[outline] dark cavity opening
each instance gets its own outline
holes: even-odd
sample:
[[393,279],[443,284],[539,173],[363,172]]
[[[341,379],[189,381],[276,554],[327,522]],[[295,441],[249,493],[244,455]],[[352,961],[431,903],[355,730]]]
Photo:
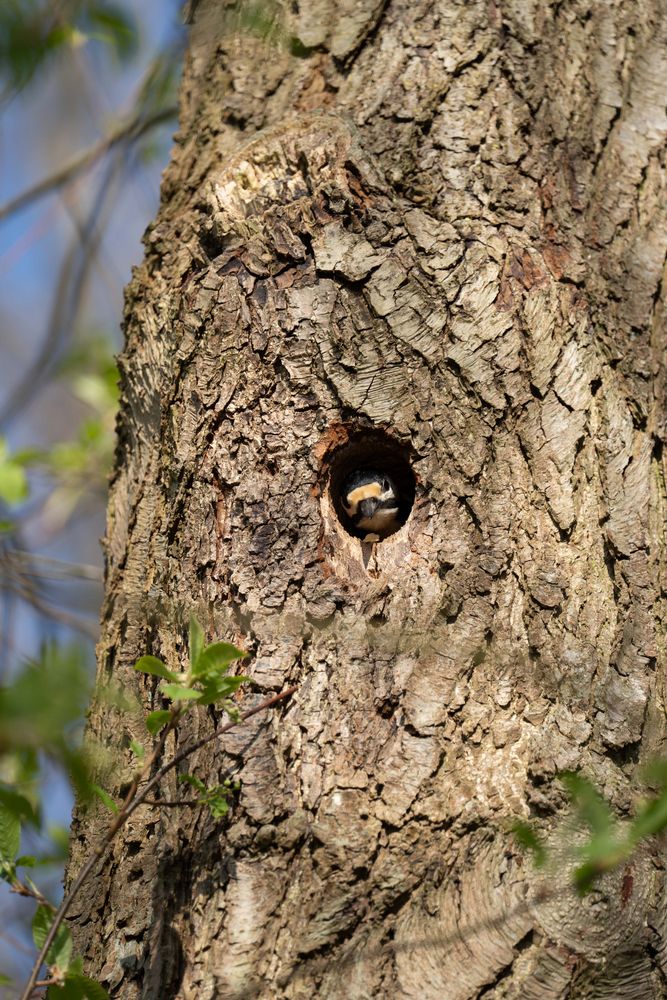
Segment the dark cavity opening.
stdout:
[[343,504],[343,492],[346,483],[354,473],[374,472],[391,479],[397,490],[399,511],[396,528],[385,536],[395,533],[407,521],[415,500],[416,482],[409,458],[409,449],[401,445],[384,432],[370,429],[361,429],[350,433],[348,442],[335,449],[325,461],[325,472],[328,481],[326,485],[334,508],[341,524],[348,533],[356,537],[364,538],[368,531],[358,529],[348,515]]

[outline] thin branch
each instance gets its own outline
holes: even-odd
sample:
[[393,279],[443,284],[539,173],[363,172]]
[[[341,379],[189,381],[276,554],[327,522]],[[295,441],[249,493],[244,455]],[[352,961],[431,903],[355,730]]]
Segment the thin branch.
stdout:
[[[58,358],[58,348],[62,330],[72,330],[78,307],[68,308],[71,315],[67,315],[67,308],[77,301],[77,290],[82,290],[87,270],[95,254],[83,241],[79,251],[79,265],[77,273],[76,241],[61,270],[48,329],[36,358],[0,412],[0,424],[8,423],[34,394],[35,386],[42,383],[49,377]],[[154,70],[155,62],[145,75],[138,89],[134,106],[139,108],[127,121],[89,151],[54,176],[45,180],[0,208],[0,220],[29,201],[65,183],[97,158],[115,146],[119,146],[118,153],[123,154],[123,145],[130,146],[146,132],[160,124],[175,117],[177,108],[170,107],[145,116],[141,109],[145,103],[147,85]],[[102,208],[108,181],[104,179],[84,228],[86,241],[100,240],[95,235],[96,219]],[[121,169],[126,165],[121,154],[118,163]],[[68,285],[72,286],[68,296]]]
[[37,997],[44,997],[45,994],[38,992],[51,986],[61,986],[63,981],[53,978],[46,979],[37,981],[31,995],[36,1000]]
[[29,188],[0,206],[0,221],[8,217],[29,204],[71,181],[81,173],[90,167],[99,159],[116,145],[124,141],[134,141],[154,127],[174,118],[177,112],[176,107],[169,107],[145,118],[136,116],[118,127],[93,146],[81,153],[58,171]]
[[34,395],[36,387],[49,378],[59,358],[61,342],[73,330],[80,299],[80,293],[88,271],[92,264],[101,232],[97,225],[111,190],[111,184],[124,163],[122,157],[111,162],[107,167],[82,231],[77,231],[70,248],[62,264],[55,290],[50,318],[44,338],[35,357],[23,377],[14,388],[0,413],[0,425],[10,421]]
[[21,896],[35,899],[41,905],[55,911],[55,907],[40,891],[35,888],[33,889],[25,885],[17,879],[10,886],[10,892]]
[[84,883],[119,831],[138,807],[143,804],[149,795],[162,779],[184,759],[211,741],[225,734],[242,722],[291,696],[298,689],[295,685],[278,694],[274,695],[243,713],[238,718],[218,728],[212,733],[186,746],[158,770],[140,792],[138,787],[162,752],[169,733],[173,731],[183,710],[178,709],[163,731],[153,753],[138,776],[133,781],[119,812],[99,844],[85,863],[58,908],[41,949],[34,963],[27,983],[19,1000],[30,1000],[42,965],[66,914]]
[[[0,614],[2,625],[0,629],[0,680],[8,674],[11,653],[15,646],[14,632],[16,601],[15,596],[10,588],[3,588],[0,582],[0,588],[4,589],[4,597]],[[1,546],[0,551],[1,556],[6,557],[6,546]]]
[[175,800],[153,799],[144,799],[144,804],[147,805],[157,807],[175,807],[204,805],[201,799]]
[[8,562],[19,562],[22,575],[35,576],[42,578],[63,579],[75,578],[99,582],[103,581],[103,573],[101,568],[91,565],[72,563],[68,561],[52,558],[36,554],[26,550],[15,550],[7,554]]
[[[25,580],[20,583],[14,583],[11,589],[43,616],[75,630],[96,640],[98,636],[98,627],[95,622],[86,620],[63,609],[57,608],[45,601],[33,588],[29,587]],[[7,589],[7,584],[4,584],[4,589]]]

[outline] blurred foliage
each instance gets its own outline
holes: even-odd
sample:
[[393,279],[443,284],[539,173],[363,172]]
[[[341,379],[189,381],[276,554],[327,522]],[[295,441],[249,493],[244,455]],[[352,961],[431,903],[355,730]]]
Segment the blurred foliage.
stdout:
[[24,755],[33,763],[38,752],[51,756],[58,762],[71,765],[79,740],[83,715],[90,693],[89,676],[83,651],[75,646],[62,648],[53,643],[45,647],[39,659],[29,661],[18,673],[13,682],[0,688],[0,755],[10,753]]
[[[28,496],[28,481],[23,462],[18,458],[9,454],[8,444],[4,438],[0,436],[0,499],[10,506],[17,505]],[[10,522],[4,521],[3,525],[6,531]]]
[[73,395],[90,410],[71,439],[57,442],[47,449],[36,447],[20,450],[11,455],[6,440],[0,436],[0,498],[9,508],[0,521],[0,530],[10,534],[17,524],[12,517],[12,511],[30,498],[29,471],[34,469],[48,475],[52,487],[42,505],[41,516],[51,531],[62,529],[80,502],[94,490],[104,490],[113,457],[115,417],[118,401],[118,372],[107,340],[101,336],[91,336],[69,353],[61,368],[61,372]]
[[[165,134],[156,131],[161,124],[176,121],[176,94],[184,37],[177,23],[179,0],[165,4],[163,24],[148,23],[138,0],[0,0],[0,97],[9,116],[17,112],[30,130],[36,162],[52,163],[50,145],[58,129],[28,115],[51,113],[59,94],[65,103],[73,85],[81,88],[80,127],[72,120],[73,110],[63,103],[66,139],[55,146],[57,158],[75,151],[77,140],[84,148],[47,176],[4,201],[0,213],[3,221],[48,195],[56,195],[34,227],[7,229],[11,248],[2,264],[8,270],[59,220],[62,257],[50,252],[47,276],[37,254],[33,277],[43,299],[46,283],[53,287],[53,302],[41,337],[7,330],[7,341],[35,343],[35,356],[22,376],[10,378],[0,416],[0,582],[3,604],[0,614],[0,867],[13,892],[41,900],[33,925],[34,942],[43,940],[54,908],[41,893],[55,866],[60,871],[67,852],[68,831],[50,821],[52,789],[64,776],[83,801],[90,801],[109,766],[108,755],[82,738],[84,714],[91,694],[92,650],[68,637],[74,629],[90,636],[96,630],[92,620],[62,608],[59,594],[76,594],[61,588],[54,598],[49,581],[99,580],[99,569],[34,552],[58,540],[79,511],[100,510],[113,458],[118,373],[113,358],[114,338],[95,317],[105,311],[91,304],[89,274],[96,268],[98,293],[117,298],[126,274],[111,273],[103,229],[111,220],[115,200],[129,187],[147,193],[146,163],[166,155]],[[107,994],[84,976],[63,931],[48,955],[54,970],[66,969],[61,982],[50,986],[49,996],[98,998]],[[52,391],[43,413],[53,412],[54,398],[60,405],[55,426],[25,434],[24,410],[40,413],[40,393],[50,382]],[[3,893],[0,926],[13,926],[21,944],[21,928],[10,897]],[[137,708],[124,694],[108,687],[97,696],[127,712]],[[1,965],[20,970],[22,958],[2,943]],[[29,631],[50,636],[37,653],[26,658],[20,647],[40,648]],[[149,199],[144,198],[147,224],[157,202],[157,176]],[[20,186],[24,173],[13,164],[4,173]],[[27,875],[16,876],[16,868],[40,871],[39,886]],[[13,421],[20,427],[22,448],[8,428]],[[60,791],[57,812],[70,805]],[[92,114],[97,140],[89,147]],[[16,600],[32,617],[15,614]],[[0,996],[9,979],[0,975]]]
[[[631,818],[620,819],[592,782],[579,772],[564,772],[559,779],[564,787],[569,806],[568,822],[572,829],[588,831],[585,840],[572,846],[573,882],[578,894],[585,895],[592,889],[596,881],[606,873],[614,870],[632,857],[641,843],[662,833],[667,827],[667,760],[654,760],[639,772],[638,778],[654,794],[645,794],[640,800]],[[517,842],[532,855],[535,866],[540,869],[549,863],[551,856],[549,844],[535,824],[517,820],[512,827]]]
[[[43,811],[44,786],[51,765],[64,769],[85,801],[91,797],[90,779],[92,756],[81,744],[82,719],[90,694],[90,672],[84,651],[79,647],[62,647],[52,644],[44,648],[40,656],[24,665],[11,683],[0,686],[0,877],[19,895],[32,897],[40,903],[32,926],[36,942],[47,926],[54,908],[25,869],[61,867],[67,855],[68,834],[63,828],[45,825]],[[63,931],[57,940],[54,962],[55,967],[71,947],[68,931]],[[28,854],[21,853],[25,838],[33,852]],[[22,837],[22,825],[30,836]]]
[[[235,724],[241,721],[241,714],[231,698],[249,677],[228,674],[232,665],[248,654],[228,642],[206,643],[202,626],[192,617],[189,628],[189,667],[171,667],[154,655],[143,655],[135,664],[135,671],[161,678],[161,695],[170,707],[161,711],[159,725],[154,725],[155,711],[144,719],[154,742],[149,750],[135,738],[128,742],[136,767],[120,804],[101,786],[92,780],[95,768],[81,750],[75,735],[79,728],[83,701],[87,701],[86,670],[79,667],[77,655],[46,649],[39,661],[28,664],[13,683],[0,690],[0,762],[6,771],[13,761],[16,769],[11,781],[0,787],[0,878],[15,893],[38,903],[32,922],[33,939],[37,954],[21,997],[31,997],[43,963],[49,978],[37,985],[48,985],[47,997],[65,996],[73,1000],[97,1000],[108,996],[102,985],[84,976],[81,959],[73,954],[73,940],[64,920],[67,910],[101,856],[139,804],[145,800],[151,783],[145,784],[165,748],[167,738],[194,707],[217,704]],[[25,869],[33,869],[45,859],[21,853],[23,825],[40,826],[40,800],[34,781],[39,771],[38,756],[53,755],[73,777],[84,800],[96,795],[113,816],[109,826],[75,877],[68,894],[58,907],[47,898]],[[230,778],[210,788],[194,775],[181,775],[179,783],[187,782],[198,793],[195,799],[181,800],[175,805],[207,807],[215,820],[224,818],[240,785]],[[201,745],[196,740],[160,767],[162,777]],[[119,705],[114,690],[99,692]],[[127,704],[130,711],[138,707],[131,698]]]
[[91,409],[91,415],[83,419],[73,439],[55,443],[45,452],[26,455],[28,464],[41,464],[52,477],[55,487],[45,504],[43,513],[48,522],[62,526],[74,511],[78,503],[94,486],[105,488],[107,476],[111,469],[114,445],[115,416],[118,403],[118,371],[108,343],[102,336],[91,336],[67,356],[62,369],[74,396]]
[[68,47],[80,46],[89,40],[103,42],[123,61],[135,56],[139,43],[136,23],[127,8],[115,3],[93,2],[89,0],[71,0],[58,3],[52,0],[4,0],[0,6],[0,73],[8,93],[15,92],[29,83],[39,69],[51,58],[66,51]]

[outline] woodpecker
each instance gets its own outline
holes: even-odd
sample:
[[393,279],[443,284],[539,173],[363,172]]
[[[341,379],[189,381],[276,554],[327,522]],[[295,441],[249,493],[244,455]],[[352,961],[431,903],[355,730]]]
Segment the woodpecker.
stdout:
[[365,541],[379,541],[400,528],[399,511],[399,497],[397,489],[389,476],[374,470],[357,470],[344,481],[342,495],[343,505],[350,519]]

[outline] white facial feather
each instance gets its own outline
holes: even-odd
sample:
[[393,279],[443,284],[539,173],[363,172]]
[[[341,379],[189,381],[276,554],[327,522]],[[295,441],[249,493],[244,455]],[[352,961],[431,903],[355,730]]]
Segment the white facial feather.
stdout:
[[385,531],[395,522],[398,512],[398,508],[382,508],[375,511],[372,516],[360,518],[357,522],[357,526],[365,530],[374,531]]

